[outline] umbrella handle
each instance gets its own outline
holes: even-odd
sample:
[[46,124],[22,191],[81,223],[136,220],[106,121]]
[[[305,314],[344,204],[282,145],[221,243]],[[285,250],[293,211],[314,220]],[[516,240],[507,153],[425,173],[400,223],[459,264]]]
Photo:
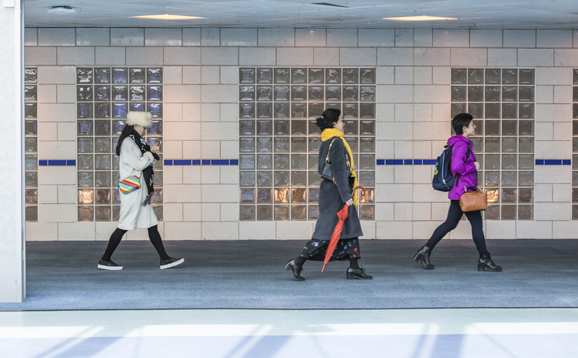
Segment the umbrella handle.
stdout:
[[363,186],[359,185],[355,187],[352,191],[352,196],[358,188],[359,189],[362,191],[362,196],[365,195],[365,188]]

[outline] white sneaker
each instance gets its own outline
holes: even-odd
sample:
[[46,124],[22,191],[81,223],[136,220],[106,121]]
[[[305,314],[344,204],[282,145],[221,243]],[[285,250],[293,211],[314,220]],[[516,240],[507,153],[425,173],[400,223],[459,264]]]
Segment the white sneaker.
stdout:
[[160,261],[160,269],[168,269],[179,265],[183,263],[184,263],[184,258],[168,258],[170,259]]

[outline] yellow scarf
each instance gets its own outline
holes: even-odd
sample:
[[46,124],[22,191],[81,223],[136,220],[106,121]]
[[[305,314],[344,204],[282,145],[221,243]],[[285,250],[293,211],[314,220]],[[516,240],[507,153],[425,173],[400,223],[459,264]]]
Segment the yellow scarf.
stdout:
[[[344,132],[335,128],[328,128],[322,131],[322,141],[324,142],[334,137],[338,137],[342,139],[344,145],[348,152],[350,160],[351,160],[351,164],[350,168],[355,168],[354,160],[350,146],[344,138]],[[350,175],[354,177],[354,189],[358,184],[357,178],[354,171],[350,169]],[[357,189],[353,195],[353,199],[354,205],[358,205],[358,196]]]

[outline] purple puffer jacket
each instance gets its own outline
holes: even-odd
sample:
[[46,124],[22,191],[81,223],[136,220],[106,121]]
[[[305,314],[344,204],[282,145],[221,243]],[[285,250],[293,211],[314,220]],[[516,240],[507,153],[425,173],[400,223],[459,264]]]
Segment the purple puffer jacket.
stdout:
[[[462,135],[455,135],[448,139],[447,146],[453,146],[452,154],[451,167],[450,169],[454,176],[458,174],[461,176],[448,195],[450,200],[459,200],[462,194],[465,193],[465,187],[477,187],[477,171],[474,163],[476,160],[476,156],[474,152],[474,145],[472,141]],[[470,154],[466,161],[466,153],[469,146]]]

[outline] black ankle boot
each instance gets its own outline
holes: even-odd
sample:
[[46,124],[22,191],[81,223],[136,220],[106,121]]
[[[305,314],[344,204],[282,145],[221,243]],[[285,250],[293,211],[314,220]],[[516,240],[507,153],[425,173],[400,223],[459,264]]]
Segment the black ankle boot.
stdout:
[[291,260],[290,260],[286,263],[285,268],[288,271],[292,271],[293,276],[299,281],[304,281],[305,279],[304,277],[300,276],[300,274],[302,271],[302,267],[297,266],[294,259],[293,259]]
[[356,269],[352,269],[351,267],[347,269],[346,274],[346,279],[356,279],[369,280],[373,278],[372,276],[366,274],[364,268],[360,267]]
[[490,254],[488,253],[483,253],[485,254],[480,254],[478,262],[478,271],[500,272],[502,271],[502,267],[495,264],[491,258]]
[[414,256],[414,261],[420,261],[422,268],[428,270],[434,270],[434,266],[430,261],[431,250],[427,245],[423,245],[417,252]]

